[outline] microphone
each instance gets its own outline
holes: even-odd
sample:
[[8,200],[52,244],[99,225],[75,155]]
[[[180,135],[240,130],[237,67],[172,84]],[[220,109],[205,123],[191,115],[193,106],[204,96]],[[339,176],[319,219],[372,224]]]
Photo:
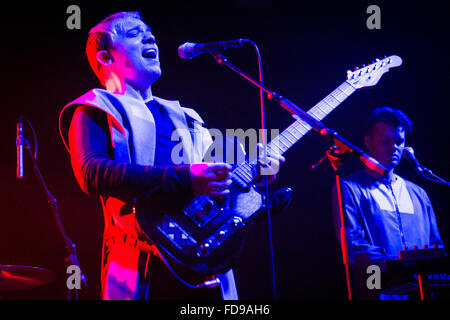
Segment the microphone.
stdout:
[[420,164],[415,156],[414,151],[415,150],[411,147],[405,147],[403,150],[403,156],[409,160],[414,163],[415,167],[419,174],[423,172],[423,168]]
[[22,180],[23,176],[23,147],[24,143],[23,138],[23,134],[22,121],[20,118],[17,123],[16,145],[17,162],[16,171],[16,177]]
[[238,40],[233,40],[218,42],[214,42],[204,43],[200,44],[187,42],[183,44],[178,47],[178,54],[180,58],[185,59],[191,59],[196,56],[202,54],[207,53],[211,53],[221,51],[230,48],[235,48],[239,46],[243,46],[245,42],[250,41],[246,39],[236,39]]

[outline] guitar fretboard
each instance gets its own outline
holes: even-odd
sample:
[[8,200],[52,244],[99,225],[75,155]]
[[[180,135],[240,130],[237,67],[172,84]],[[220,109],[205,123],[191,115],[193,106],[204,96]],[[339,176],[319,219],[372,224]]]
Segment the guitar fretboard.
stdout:
[[[268,155],[273,154],[278,154],[282,155],[284,153],[312,129],[310,125],[301,119],[298,119],[270,142],[266,146]],[[308,114],[320,121],[324,118],[347,98],[356,90],[347,80],[308,111]],[[255,170],[256,159],[250,163],[246,162],[240,165],[235,169],[233,171],[232,177],[241,185],[245,185],[251,182],[254,178],[256,173]]]

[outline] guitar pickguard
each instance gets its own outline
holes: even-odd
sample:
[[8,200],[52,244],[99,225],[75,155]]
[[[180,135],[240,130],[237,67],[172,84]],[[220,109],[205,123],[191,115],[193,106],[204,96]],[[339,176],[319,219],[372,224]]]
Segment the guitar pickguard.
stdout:
[[238,194],[234,197],[233,202],[233,209],[236,215],[238,215],[245,220],[249,219],[253,214],[260,210],[263,204],[263,197],[261,193],[257,191],[254,187],[251,187],[248,192]]

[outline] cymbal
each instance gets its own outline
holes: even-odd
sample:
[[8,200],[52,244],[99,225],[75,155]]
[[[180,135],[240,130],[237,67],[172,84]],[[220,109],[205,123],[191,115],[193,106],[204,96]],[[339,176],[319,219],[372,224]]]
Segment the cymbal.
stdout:
[[17,291],[27,289],[44,285],[51,283],[55,278],[55,272],[45,269],[31,266],[11,265],[0,265],[0,291]]

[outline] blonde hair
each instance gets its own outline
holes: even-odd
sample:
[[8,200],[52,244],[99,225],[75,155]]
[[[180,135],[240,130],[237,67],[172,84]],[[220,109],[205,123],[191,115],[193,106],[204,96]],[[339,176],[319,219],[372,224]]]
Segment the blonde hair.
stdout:
[[118,12],[107,17],[95,26],[89,31],[85,50],[89,64],[103,86],[106,84],[101,73],[101,64],[97,60],[97,52],[104,50],[108,51],[112,48],[113,42],[113,35],[122,31],[122,24],[115,23],[119,20],[122,20],[128,18],[134,18],[142,21],[141,13],[137,12]]

